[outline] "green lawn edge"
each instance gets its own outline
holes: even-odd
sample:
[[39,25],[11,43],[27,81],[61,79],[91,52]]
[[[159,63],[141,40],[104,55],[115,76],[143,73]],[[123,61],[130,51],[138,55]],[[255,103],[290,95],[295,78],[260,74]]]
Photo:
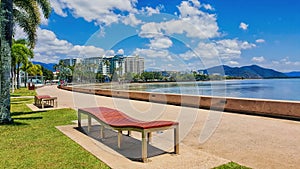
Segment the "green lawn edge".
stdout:
[[[10,125],[0,125],[0,158],[1,156],[0,166],[7,169],[14,168],[45,168],[43,169],[52,168],[76,169],[79,168],[110,168],[107,165],[88,152],[79,145],[59,131],[55,126],[59,126],[72,124],[72,121],[77,119],[75,110],[71,109],[60,109],[37,112],[33,112],[25,105],[33,102],[33,98],[11,98],[11,115],[14,120],[14,123]],[[17,91],[15,93],[26,93],[26,91]],[[26,96],[21,94],[19,95]]]

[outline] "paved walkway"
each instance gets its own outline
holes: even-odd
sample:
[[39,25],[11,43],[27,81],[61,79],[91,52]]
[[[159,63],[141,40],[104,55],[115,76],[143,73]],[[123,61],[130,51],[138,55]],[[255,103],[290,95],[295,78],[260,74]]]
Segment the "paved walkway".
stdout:
[[[143,164],[128,159],[135,156],[134,154],[139,152],[137,147],[140,137],[136,132],[132,138],[125,137],[124,140],[128,145],[120,150],[115,147],[116,143],[116,133],[113,132],[109,133],[105,140],[99,141],[98,136],[99,128],[94,128],[89,137],[75,130],[73,126],[59,126],[58,128],[69,137],[100,159],[113,168],[210,168],[232,161],[254,168],[298,168],[300,165],[300,159],[299,155],[300,149],[300,122],[262,117],[250,116],[231,113],[222,113],[213,111],[191,108],[145,102],[91,95],[72,92],[57,89],[55,86],[48,86],[37,89],[37,94],[46,94],[58,97],[58,107],[69,107],[75,109],[82,107],[99,106],[105,106],[119,109],[125,112],[130,112],[130,116],[143,120],[165,119],[179,121],[180,127],[180,155],[174,155],[163,152],[168,152],[172,151],[171,143],[172,136],[171,132],[155,133],[153,137],[153,141],[150,152],[150,158],[151,162]],[[215,131],[211,133],[208,131]]]

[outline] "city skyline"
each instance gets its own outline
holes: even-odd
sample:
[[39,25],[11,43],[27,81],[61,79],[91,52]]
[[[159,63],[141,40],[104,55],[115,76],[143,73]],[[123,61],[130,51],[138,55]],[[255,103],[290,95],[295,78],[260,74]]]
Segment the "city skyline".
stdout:
[[[128,55],[138,55],[145,58],[145,67],[151,68],[175,70],[200,69],[222,64],[237,67],[254,64],[284,72],[300,70],[300,44],[299,40],[300,34],[298,30],[300,23],[297,17],[300,13],[300,2],[290,0],[271,2],[267,0],[241,1],[230,0],[226,1],[195,0],[183,1],[175,0],[171,2],[162,0],[151,2],[147,1],[125,0],[119,2],[115,0],[97,1],[50,0],[53,10],[51,17],[47,20],[44,19],[42,24],[38,30],[38,40],[35,50],[35,56],[33,60],[48,63],[56,63],[61,59],[84,56],[95,56],[121,54]],[[22,38],[22,32],[17,27],[15,38]]]

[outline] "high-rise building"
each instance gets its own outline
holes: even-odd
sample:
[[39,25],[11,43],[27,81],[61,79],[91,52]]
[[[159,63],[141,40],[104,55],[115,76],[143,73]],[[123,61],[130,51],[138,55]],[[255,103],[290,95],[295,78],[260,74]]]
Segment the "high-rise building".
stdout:
[[80,63],[84,66],[91,72],[96,73],[100,73],[104,75],[111,75],[115,73],[119,75],[119,76],[123,76],[124,74],[129,72],[138,74],[144,72],[144,58],[142,58],[138,56],[128,56],[126,57],[122,55],[117,55],[113,56],[95,57],[86,58],[78,59],[80,58],[72,59],[65,59],[59,60],[64,62],[64,65],[70,66],[74,66],[75,64]]
[[125,70],[126,74],[128,72],[136,73],[138,74],[143,72],[144,70],[144,58],[142,58],[138,56],[128,56],[127,58],[126,56],[125,63]]

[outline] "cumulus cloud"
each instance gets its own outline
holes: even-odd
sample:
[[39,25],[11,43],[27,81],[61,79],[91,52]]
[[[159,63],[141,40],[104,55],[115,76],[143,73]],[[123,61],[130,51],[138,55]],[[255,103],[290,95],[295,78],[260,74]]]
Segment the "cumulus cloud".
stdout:
[[141,37],[152,38],[158,35],[166,34],[171,36],[175,34],[185,34],[187,37],[192,38],[205,39],[218,37],[221,34],[218,32],[219,28],[217,24],[215,15],[203,12],[192,3],[192,4],[187,1],[183,1],[178,7],[180,14],[178,19],[174,19],[162,22],[152,22],[146,23],[142,25],[141,30],[139,34]]
[[123,49],[119,49],[117,52],[117,54],[124,55],[124,50]]
[[133,26],[133,27],[138,25],[142,23],[142,21],[136,18],[134,14],[131,13],[127,16],[125,16],[122,22],[126,25],[128,25]]
[[254,62],[260,63],[265,61],[265,58],[262,56],[258,57],[253,57],[251,60]]
[[150,43],[149,47],[152,49],[165,49],[171,47],[173,43],[169,38],[165,37],[157,37],[155,38],[151,40],[150,39]]
[[239,28],[243,30],[247,30],[249,26],[249,25],[243,22],[241,22],[239,26]]
[[106,24],[104,25],[109,25],[113,23],[119,22],[120,19],[122,19],[122,15],[115,12],[113,11],[118,10],[124,12],[135,13],[138,11],[134,8],[137,1],[135,0],[113,0],[97,1],[81,0],[82,1],[75,0],[51,0],[51,3],[53,7],[55,13],[61,16],[65,17],[67,16],[67,12],[65,11],[69,11],[73,16],[77,18],[81,17],[85,19],[86,21],[90,22],[94,22],[99,25]]
[[139,12],[142,14],[144,14],[148,16],[152,16],[154,14],[160,14],[160,10],[164,8],[163,6],[158,6],[155,8],[150,7],[146,6],[148,7],[143,7],[141,11]]
[[199,43],[193,50],[193,52],[189,51],[180,55],[183,59],[188,60],[195,58],[199,58],[207,62],[210,62],[214,60],[214,62],[223,61],[227,61],[225,62],[231,61],[234,59],[239,59],[243,50],[256,47],[255,46],[255,45],[244,41],[240,41],[236,39],[226,39],[222,40],[209,42],[199,42]]
[[38,29],[37,31],[38,39],[34,52],[35,56],[33,60],[39,61],[47,63],[57,63],[59,59],[68,58],[88,57],[92,57],[101,56],[103,55],[105,51],[101,48],[98,48],[94,46],[86,46],[74,45],[67,41],[58,39],[54,32],[53,32],[49,30],[42,29]]

